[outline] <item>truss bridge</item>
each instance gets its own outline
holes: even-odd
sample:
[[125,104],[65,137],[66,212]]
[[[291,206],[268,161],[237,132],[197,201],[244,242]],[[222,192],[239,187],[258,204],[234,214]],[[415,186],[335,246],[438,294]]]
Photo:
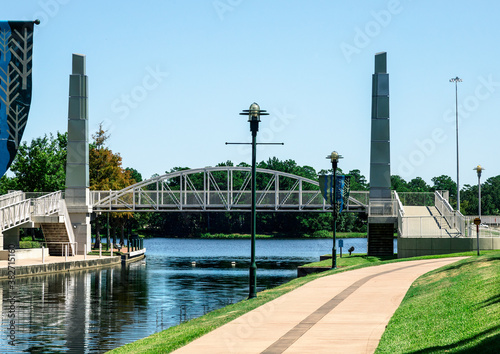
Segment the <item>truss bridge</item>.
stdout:
[[[223,167],[210,167],[178,171],[146,180],[117,191],[91,191],[91,204],[94,212],[164,212],[213,211],[223,212],[251,210],[251,167],[233,167],[225,166]],[[331,210],[331,205],[327,204],[320,192],[318,182],[304,177],[272,170],[258,168],[256,181],[256,207],[258,211],[279,212],[323,212]],[[368,192],[351,192],[348,205],[343,207],[350,211],[363,211],[367,209],[368,199]]]

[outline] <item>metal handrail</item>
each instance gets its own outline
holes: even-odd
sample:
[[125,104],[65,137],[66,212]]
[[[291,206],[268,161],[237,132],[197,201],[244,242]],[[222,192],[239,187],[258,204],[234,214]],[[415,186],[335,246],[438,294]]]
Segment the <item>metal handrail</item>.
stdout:
[[[77,256],[78,244],[77,242],[69,242],[51,241],[39,241],[40,244],[44,244],[47,245],[47,249],[48,247],[49,249],[48,244],[56,244],[67,245],[71,246],[72,256]],[[60,252],[64,253],[62,248],[62,251]]]
[[25,200],[25,193],[21,191],[11,191],[8,193],[0,196],[0,208],[14,204],[22,201]]
[[403,204],[402,204],[398,194],[395,190],[393,192],[393,196],[396,201],[398,208],[398,217],[400,213],[401,213],[403,217],[405,213],[404,210]]
[[455,228],[456,224],[456,217],[455,212],[449,203],[441,194],[436,191],[434,194],[435,196],[435,205],[440,214],[443,216],[450,227]]
[[60,211],[60,200],[62,200],[62,191],[57,191],[34,199],[33,204],[34,206],[33,215],[39,216],[50,215],[56,213]]
[[464,236],[460,229],[452,228],[444,228],[440,227],[440,223],[445,219],[441,216],[438,217],[434,216],[401,216],[401,220],[398,219],[400,231],[400,237],[422,238],[433,237],[446,237],[455,238]]
[[16,203],[9,205],[0,208],[0,230],[6,230],[24,223],[31,220],[31,200],[27,199]]

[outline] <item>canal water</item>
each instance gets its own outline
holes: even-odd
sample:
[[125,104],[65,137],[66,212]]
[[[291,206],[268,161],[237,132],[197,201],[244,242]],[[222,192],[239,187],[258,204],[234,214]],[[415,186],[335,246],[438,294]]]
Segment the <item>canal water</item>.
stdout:
[[[21,352],[42,353],[101,353],[144,337],[226,305],[245,299],[248,295],[248,275],[250,240],[244,239],[227,240],[154,238],[145,240],[144,245],[147,249],[147,259],[129,265],[21,278],[17,278],[11,290],[8,281],[0,281],[1,324],[0,353],[17,353]],[[256,247],[258,291],[277,286],[296,277],[298,265],[319,260],[320,255],[331,252],[332,239],[257,239]],[[344,252],[353,245],[356,253],[366,253],[367,239],[344,239]],[[15,300],[15,329],[9,329],[12,311],[12,296]],[[8,335],[13,330],[15,337],[14,346],[10,345]]]

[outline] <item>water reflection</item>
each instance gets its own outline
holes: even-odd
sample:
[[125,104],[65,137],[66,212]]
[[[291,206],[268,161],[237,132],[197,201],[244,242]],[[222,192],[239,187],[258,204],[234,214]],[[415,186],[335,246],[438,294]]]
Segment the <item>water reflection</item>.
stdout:
[[[103,269],[60,273],[16,279],[15,290],[11,291],[4,285],[0,291],[2,297],[6,299],[13,295],[16,299],[16,346],[10,346],[4,335],[0,340],[0,347],[3,353],[26,351],[37,353],[64,352],[100,352],[105,348],[110,348],[120,345],[121,341],[115,335],[123,331],[124,327],[129,326],[135,309],[147,306],[148,286],[145,274],[136,266],[132,265],[127,267],[116,266]],[[2,316],[2,333],[6,333],[10,320],[7,315],[8,304],[4,300]],[[120,304],[119,309],[113,304]]]
[[[105,268],[44,275],[16,279],[14,292],[9,290],[7,281],[0,281],[1,334],[8,333],[9,322],[8,313],[10,296],[16,296],[16,347],[9,346],[7,335],[0,336],[0,353],[17,353],[21,352],[44,353],[70,352],[77,353],[101,353],[144,337],[226,305],[245,299],[248,295],[249,240],[212,240],[152,239],[145,242],[148,251],[146,260],[124,266],[119,265]],[[318,260],[319,255],[329,252],[332,240],[257,240],[258,291],[284,283],[296,276],[296,267],[304,263]],[[348,240],[361,253],[366,248],[366,240]]]

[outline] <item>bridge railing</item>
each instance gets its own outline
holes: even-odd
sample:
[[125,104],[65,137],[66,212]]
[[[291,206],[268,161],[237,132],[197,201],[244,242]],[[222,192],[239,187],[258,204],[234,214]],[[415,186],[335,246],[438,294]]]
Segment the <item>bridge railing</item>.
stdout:
[[398,193],[400,201],[403,206],[434,206],[435,202],[435,196],[433,192],[401,192]]
[[[406,215],[402,211],[398,216],[398,230],[401,237],[423,238],[428,237],[461,237],[466,236],[466,221],[463,215],[458,211],[453,210],[447,199],[439,191],[432,193],[428,192],[418,193],[398,193],[401,204],[401,206],[411,206],[428,207],[426,213],[430,212],[429,215],[414,216]],[[440,214],[437,214],[429,207],[435,207]]]
[[24,200],[25,198],[25,193],[21,191],[10,191],[9,193],[0,196],[0,208],[20,202]]
[[[251,191],[205,191],[201,190],[197,191],[188,190],[180,191],[162,191],[132,190],[125,193],[118,191],[91,191],[91,202],[96,210],[119,210],[124,211],[157,210],[179,211],[186,210],[249,210],[251,206]],[[261,210],[278,211],[324,211],[331,210],[331,206],[326,203],[319,190],[311,190],[279,191],[269,190],[267,191],[256,191],[256,198],[257,208]],[[357,210],[365,207],[368,203],[368,192],[351,192],[349,204],[345,210]]]
[[3,206],[0,210],[0,230],[5,230],[17,226],[26,222],[30,221],[31,217],[31,200],[27,199],[10,205]]
[[[91,202],[96,209],[103,210],[136,210],[143,209],[176,210],[195,209],[199,210],[222,209],[228,210],[239,209],[248,209],[251,205],[251,191],[155,191],[136,190],[125,193],[118,191],[91,191]],[[256,191],[257,208],[278,210],[283,209],[330,209],[330,206],[326,204],[319,190],[315,191]]]
[[397,217],[397,204],[396,200],[379,199],[371,198],[369,205],[369,209],[368,216],[378,216]]
[[441,227],[439,226],[446,222],[444,217],[440,216],[405,216],[398,220],[399,224],[398,229],[400,232],[400,237],[411,238],[420,238],[443,237],[460,237],[464,235],[459,230]]
[[441,215],[446,221],[449,227],[454,228],[456,227],[457,219],[455,211],[453,209],[449,203],[442,195],[442,194],[437,191],[435,191],[435,205],[437,209]]
[[56,192],[50,193],[37,198],[33,200],[33,215],[38,216],[50,215],[59,212],[60,208],[60,202],[62,199],[62,194],[61,190]]
[[[481,215],[481,224],[485,224],[489,226],[500,226],[500,216],[498,215]],[[473,221],[476,217],[480,217],[477,215],[467,215],[467,219],[469,223],[473,223]]]

